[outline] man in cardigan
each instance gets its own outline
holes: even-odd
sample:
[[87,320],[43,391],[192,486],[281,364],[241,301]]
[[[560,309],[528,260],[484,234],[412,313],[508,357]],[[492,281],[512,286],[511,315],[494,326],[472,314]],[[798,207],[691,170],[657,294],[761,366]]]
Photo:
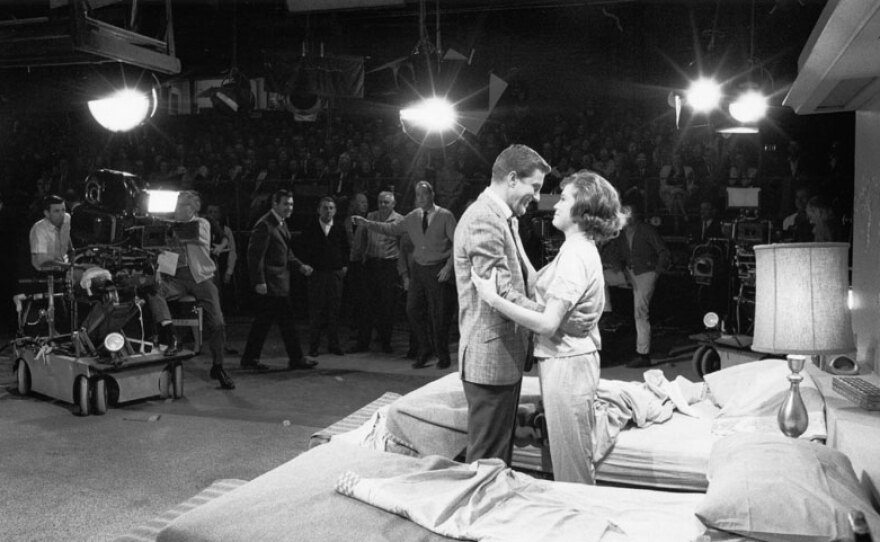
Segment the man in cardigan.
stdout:
[[407,233],[414,244],[414,263],[412,276],[408,276],[407,312],[411,326],[417,338],[419,353],[413,368],[426,367],[432,348],[438,358],[438,368],[442,369],[450,367],[449,336],[453,307],[452,288],[453,270],[452,247],[456,223],[454,216],[450,211],[434,204],[434,191],[432,185],[425,181],[419,181],[415,188],[415,200],[416,208],[397,223],[387,223],[366,220],[362,217],[351,217],[356,225],[364,225],[368,230],[398,237]]
[[320,200],[318,210],[318,219],[309,221],[302,231],[303,262],[314,269],[309,279],[308,295],[310,322],[310,343],[309,356],[317,356],[322,330],[326,327],[329,352],[338,355],[343,355],[338,334],[338,324],[343,283],[347,268],[350,250],[347,234],[342,224],[334,221],[337,205],[332,197],[326,196]]
[[290,234],[285,221],[293,212],[294,200],[292,192],[283,189],[273,193],[271,209],[255,224],[248,246],[247,257],[250,279],[259,300],[257,313],[248,336],[241,362],[242,368],[264,371],[269,368],[258,360],[272,323],[277,320],[288,358],[288,369],[312,369],[316,363],[304,358],[294,321],[294,314],[290,298],[291,266],[307,277],[312,274],[312,268],[304,264],[295,256],[290,247]]

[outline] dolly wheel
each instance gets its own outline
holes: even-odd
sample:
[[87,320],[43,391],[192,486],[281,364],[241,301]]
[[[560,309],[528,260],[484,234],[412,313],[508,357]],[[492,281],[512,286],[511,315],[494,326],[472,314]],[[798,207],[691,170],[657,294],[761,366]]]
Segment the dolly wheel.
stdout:
[[700,362],[701,366],[702,375],[708,374],[720,370],[720,355],[716,349],[712,347],[708,347],[704,353]]
[[179,399],[183,397],[184,393],[183,371],[182,364],[178,363],[174,365],[173,374],[173,399]]
[[16,368],[18,394],[22,396],[28,395],[31,390],[31,377],[29,368],[24,360],[19,359]]
[[88,378],[81,376],[75,381],[74,388],[74,398],[78,411],[74,412],[79,416],[88,416],[91,410],[90,405],[90,395],[91,387]]
[[704,354],[710,347],[706,345],[702,345],[695,351],[692,357],[692,364],[694,371],[701,380],[704,375],[702,368],[702,359]]
[[93,392],[92,403],[94,414],[99,415],[107,414],[108,406],[108,392],[107,383],[104,378],[99,378],[94,381],[92,392]]

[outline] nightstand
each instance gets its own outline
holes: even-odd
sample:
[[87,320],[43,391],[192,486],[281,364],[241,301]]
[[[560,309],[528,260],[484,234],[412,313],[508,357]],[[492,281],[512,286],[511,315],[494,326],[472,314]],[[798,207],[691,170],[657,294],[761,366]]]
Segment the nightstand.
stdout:
[[[832,389],[832,380],[835,376],[812,367],[810,373],[825,398],[826,406],[826,420],[828,435],[827,444],[844,453],[849,457],[859,480],[872,497],[874,507],[880,511],[880,410],[864,410]],[[880,387],[880,378],[875,374],[864,374],[858,376]]]

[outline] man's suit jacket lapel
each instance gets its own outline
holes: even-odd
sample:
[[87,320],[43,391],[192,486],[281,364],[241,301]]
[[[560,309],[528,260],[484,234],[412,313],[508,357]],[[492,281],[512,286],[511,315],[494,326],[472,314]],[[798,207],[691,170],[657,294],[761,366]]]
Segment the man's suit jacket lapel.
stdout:
[[282,238],[284,240],[285,244],[289,244],[289,240],[290,236],[289,231],[284,222],[277,217],[274,212],[269,211],[269,217],[270,223]]
[[[508,237],[505,237],[506,254],[512,251],[513,255],[513,259],[508,258],[508,266],[511,272],[512,277],[518,277],[518,284],[524,293],[527,293],[524,280],[517,256],[518,249],[516,245],[516,238],[514,238],[505,212],[495,198],[489,196],[484,192],[477,198],[482,200],[492,213],[493,212],[504,225],[506,231],[510,234],[509,238],[511,242],[507,242]],[[531,276],[534,277],[534,270],[525,254],[521,254]]]

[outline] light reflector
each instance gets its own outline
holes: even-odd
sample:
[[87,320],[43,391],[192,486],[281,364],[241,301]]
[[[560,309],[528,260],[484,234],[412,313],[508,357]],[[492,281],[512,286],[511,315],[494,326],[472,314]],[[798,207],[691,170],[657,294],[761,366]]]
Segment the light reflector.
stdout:
[[700,113],[706,113],[717,108],[722,96],[720,85],[712,79],[704,78],[700,78],[692,83],[686,94],[686,98],[687,102],[694,111]]
[[113,132],[122,132],[130,130],[140,125],[155,108],[150,102],[150,98],[146,94],[130,89],[123,89],[105,98],[88,101],[88,107],[93,117],[101,126]]
[[414,106],[400,110],[400,117],[402,122],[408,122],[430,133],[438,133],[452,130],[455,126],[457,122],[457,114],[453,105],[441,98],[436,97],[432,97]]
[[763,118],[766,114],[768,106],[767,98],[757,91],[751,90],[740,95],[738,99],[729,105],[729,112],[732,117],[741,123],[746,124],[753,124]]

